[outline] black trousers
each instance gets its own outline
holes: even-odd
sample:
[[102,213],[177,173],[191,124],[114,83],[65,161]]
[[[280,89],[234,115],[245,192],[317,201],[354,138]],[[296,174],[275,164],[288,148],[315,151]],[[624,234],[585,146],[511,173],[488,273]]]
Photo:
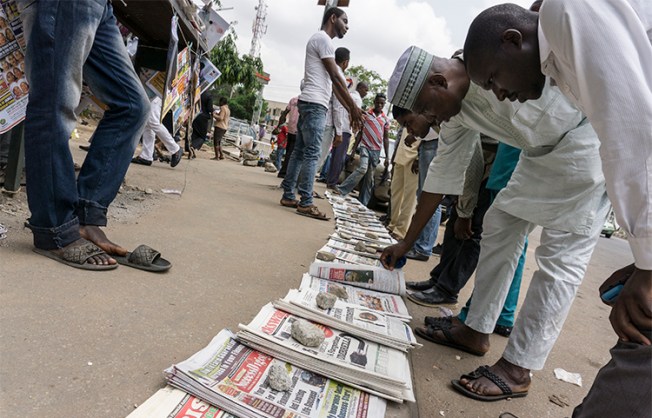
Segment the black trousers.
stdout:
[[287,138],[287,144],[285,153],[281,168],[277,176],[278,177],[282,178],[285,176],[290,158],[293,151],[296,139],[296,134],[292,134],[288,133]]
[[454,233],[454,226],[458,216],[455,205],[452,205],[451,213],[447,222],[443,241],[440,262],[430,273],[431,278],[435,283],[435,287],[446,295],[452,298],[457,298],[460,290],[464,287],[475,270],[479,260],[483,218],[492,201],[490,191],[485,188],[486,180],[481,185],[477,204],[474,210],[471,225],[473,236],[467,240],[457,240]]

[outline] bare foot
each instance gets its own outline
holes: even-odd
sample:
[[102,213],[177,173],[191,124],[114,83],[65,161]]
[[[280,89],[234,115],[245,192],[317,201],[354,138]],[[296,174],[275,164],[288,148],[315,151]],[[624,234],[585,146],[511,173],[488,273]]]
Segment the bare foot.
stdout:
[[82,225],[80,228],[80,235],[87,240],[92,242],[110,255],[126,256],[128,250],[114,243],[108,239],[103,231],[98,226],[86,225]]
[[[456,317],[451,317],[451,326],[448,330],[450,337],[457,344],[465,346],[471,351],[481,353],[485,353],[489,351],[490,347],[489,335],[478,332],[467,326]],[[432,333],[435,338],[442,341],[447,341],[448,339],[441,330],[434,329]]]
[[[495,374],[507,384],[513,393],[527,392],[531,383],[530,370],[515,365],[502,358],[496,363],[488,369]],[[477,394],[490,396],[495,395],[502,395],[503,391],[494,383],[486,377],[481,377],[477,379],[470,379],[463,377],[460,380],[460,384],[464,385],[467,389]]]
[[[86,263],[96,265],[113,265],[117,263],[116,260],[111,257],[107,253],[103,254],[100,254],[90,257],[86,260]],[[65,250],[81,246],[88,242],[85,238],[80,238],[62,249],[52,250],[49,251],[61,257]]]

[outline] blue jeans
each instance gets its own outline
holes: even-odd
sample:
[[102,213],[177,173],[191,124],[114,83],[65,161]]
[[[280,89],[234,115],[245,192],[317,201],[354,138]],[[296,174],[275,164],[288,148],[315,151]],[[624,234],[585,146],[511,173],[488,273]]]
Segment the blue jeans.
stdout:
[[[51,0],[43,1],[19,0],[27,43],[26,59],[26,73],[30,88],[25,125],[25,149],[28,203],[31,213],[29,224],[33,234],[35,247],[45,249],[63,248],[79,238],[79,225],[105,226],[107,209],[118,192],[150,110],[149,102],[127,53],[118,29],[111,5],[107,0]],[[76,124],[74,110],[81,99],[82,75],[94,93],[108,108],[98,126],[91,146],[77,180],[68,143],[70,135]]]
[[359,164],[355,171],[346,178],[337,189],[344,195],[349,194],[362,179],[358,199],[363,205],[367,206],[371,197],[373,192],[375,167],[379,164],[380,151],[375,150],[371,150],[361,145],[358,149],[360,154]]
[[281,170],[283,157],[285,153],[286,149],[284,148],[277,148],[276,161],[276,166],[279,171]]
[[298,189],[301,198],[298,206],[305,207],[313,206],[313,189],[317,163],[321,153],[321,145],[326,119],[327,108],[319,104],[306,102],[299,100],[298,107],[300,116],[298,121],[296,142],[288,166],[284,179],[280,186],[284,189],[283,199],[295,200],[295,189]]
[[[430,256],[434,245],[436,241],[441,218],[441,209],[438,207],[432,217],[423,229],[414,245],[413,249],[421,255]],[[417,195],[420,196],[428,171],[429,165],[436,155],[438,146],[438,141],[432,140],[430,141],[422,141],[419,150],[419,182]]]

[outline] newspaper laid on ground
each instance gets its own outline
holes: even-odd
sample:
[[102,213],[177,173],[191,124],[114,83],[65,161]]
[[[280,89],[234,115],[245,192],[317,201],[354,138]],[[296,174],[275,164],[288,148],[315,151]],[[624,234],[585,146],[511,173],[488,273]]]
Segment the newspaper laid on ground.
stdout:
[[[315,261],[318,261],[320,256],[326,253],[331,254],[336,258],[333,262],[351,264],[365,265],[377,267],[383,267],[378,257],[374,254],[350,251],[342,249],[342,245],[346,245],[350,246],[349,244],[339,243],[333,247],[328,244],[324,245],[317,253]],[[337,242],[330,239],[329,243],[331,242]]]
[[312,263],[309,269],[309,274],[312,276],[358,287],[394,294],[405,295],[405,285],[404,274],[400,269],[391,271],[381,267],[337,263],[316,261]]
[[170,386],[166,386],[158,391],[135,410],[126,418],[237,418],[237,417],[205,402],[183,391],[174,388]]
[[302,280],[299,290],[310,289],[320,292],[328,292],[329,287],[335,285],[343,287],[347,292],[349,302],[359,305],[371,310],[401,319],[402,321],[409,322],[412,318],[403,299],[400,296],[351,286],[341,283],[336,283],[328,280],[310,276],[309,274],[304,274]]
[[239,324],[240,331],[237,335],[238,340],[253,348],[290,363],[376,395],[398,402],[415,400],[412,388],[412,382],[407,354],[399,350],[366,340],[336,329],[316,324],[324,333],[325,339],[319,347],[313,348],[304,346],[293,338],[291,334],[292,323],[300,318],[289,313],[279,310],[268,304],[262,308],[258,315],[247,325]]
[[[213,338],[209,345],[186,360],[165,370],[168,383],[228,412],[242,418],[256,417],[277,418],[339,417],[348,418],[372,418],[385,416],[386,402],[382,399],[281,360],[246,346],[237,341],[229,330],[223,330]],[[291,390],[286,391],[276,391],[269,386],[268,377],[272,365],[279,362],[287,372],[292,382]]]
[[295,315],[351,334],[365,339],[407,352],[407,349],[421,346],[417,341],[409,325],[397,318],[380,313],[357,304],[351,303],[338,298],[331,309],[320,309],[317,304],[317,295],[321,292],[311,289],[300,290],[293,289],[283,298],[272,303],[277,308]]

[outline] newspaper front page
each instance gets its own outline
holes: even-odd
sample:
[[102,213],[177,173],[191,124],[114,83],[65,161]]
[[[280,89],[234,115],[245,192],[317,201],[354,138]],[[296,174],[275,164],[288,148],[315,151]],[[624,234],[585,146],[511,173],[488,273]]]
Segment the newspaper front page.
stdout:
[[412,318],[403,300],[400,296],[349,286],[345,284],[332,282],[328,280],[310,276],[309,274],[304,274],[299,290],[312,289],[318,292],[328,292],[329,287],[335,285],[342,286],[347,292],[349,302],[360,305],[368,309],[396,317],[404,321],[409,322]]
[[391,271],[382,267],[364,266],[347,264],[323,262],[313,262],[309,269],[309,274],[312,276],[358,287],[389,293],[403,295],[405,294],[405,285],[404,274],[400,269]]
[[181,390],[166,385],[166,387],[158,391],[141,405],[137,409],[127,416],[127,418],[233,418],[238,418]]
[[320,249],[319,252],[332,254],[337,258],[334,262],[338,263],[355,264],[360,265],[364,265],[376,267],[382,267],[379,258],[367,257],[371,255],[369,252],[364,255],[362,255],[366,253],[359,253],[358,254],[338,248],[334,248],[328,245],[326,245]]
[[[325,340],[319,347],[313,348],[304,346],[295,340],[291,334],[292,324],[298,317],[277,309],[270,304],[262,308],[258,315],[247,325],[240,325],[240,329],[246,332],[238,334],[238,338],[246,341],[249,337],[246,333],[252,334],[280,348],[292,351],[288,355],[292,362],[298,358],[319,360],[332,366],[332,370],[338,369],[338,377],[325,373],[325,369],[318,371],[331,377],[340,379],[346,377],[345,383],[349,384],[353,383],[367,385],[372,389],[408,400],[415,400],[412,392],[410,370],[407,355],[399,350],[378,344],[332,328],[317,324],[324,332]],[[299,364],[306,368],[306,362]]]
[[291,289],[285,298],[274,303],[276,307],[299,316],[342,330],[367,339],[405,351],[419,345],[409,325],[397,318],[389,316],[356,304],[346,302],[338,298],[333,308],[323,310],[318,307],[316,301],[319,292],[312,289],[299,290]]
[[[211,342],[208,346],[188,359],[166,370],[166,374],[171,384],[183,388],[200,386],[203,390],[195,395],[219,406],[239,416],[283,418],[306,417],[321,417],[370,418],[384,415],[386,405],[384,401],[376,397],[279,360],[245,346],[236,340],[230,331],[224,329]],[[292,390],[285,392],[278,392],[269,387],[267,380],[269,369],[274,362],[279,362],[284,366],[291,378],[293,385]],[[220,400],[229,400],[223,406]],[[187,382],[192,384],[187,386],[180,383]],[[230,410],[234,403],[238,407]]]

